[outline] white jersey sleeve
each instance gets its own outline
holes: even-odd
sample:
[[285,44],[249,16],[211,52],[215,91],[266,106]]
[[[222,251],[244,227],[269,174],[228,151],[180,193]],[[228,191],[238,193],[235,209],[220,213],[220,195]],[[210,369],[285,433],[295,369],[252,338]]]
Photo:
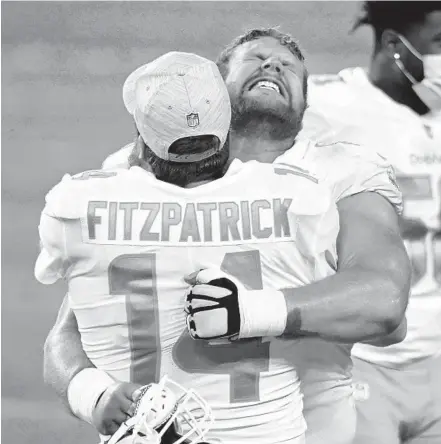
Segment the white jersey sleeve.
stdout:
[[41,215],[39,227],[40,243],[41,250],[35,265],[35,276],[37,280],[44,284],[52,284],[64,277],[66,269],[66,254],[65,249],[63,224],[61,220],[51,216],[47,212],[45,208]]
[[[72,224],[80,219],[82,208],[87,200],[90,188],[90,182],[85,179],[93,177],[111,177],[116,174],[115,172],[95,170],[91,170],[73,176],[66,174],[59,183],[48,192],[45,198],[45,206],[41,214],[39,229],[41,251],[35,264],[34,273],[37,280],[44,284],[52,284],[65,277],[70,264],[67,249],[68,241],[66,233]],[[81,239],[76,239],[75,243],[81,242]]]
[[[332,186],[336,200],[340,200],[346,197],[365,192],[375,192],[381,195],[389,201],[396,209],[400,215],[402,211],[402,197],[396,181],[394,169],[386,159],[376,152],[367,147],[348,143],[336,143],[341,146],[334,152],[333,148],[334,144],[318,146],[321,153],[317,152],[317,163],[319,168],[321,167],[326,179]],[[328,149],[327,153],[323,152]],[[320,163],[319,159],[324,163]]]
[[295,164],[300,162],[313,172],[331,188],[335,203],[346,197],[363,192],[376,192],[388,200],[396,209],[399,214],[402,210],[402,200],[401,193],[396,183],[394,170],[388,161],[372,149],[353,143],[341,141],[342,140],[352,140],[343,133],[340,138],[338,132],[329,135],[320,142],[313,142],[302,138],[289,150],[276,161]]
[[48,192],[45,198],[45,206],[41,214],[39,228],[40,244],[41,250],[36,262],[34,272],[36,279],[44,284],[51,284],[64,277],[67,267],[67,259],[65,235],[64,220],[74,215],[72,211],[75,205],[66,205],[66,202],[76,202],[76,196],[71,193],[67,192],[69,188],[65,186],[71,181],[71,176],[66,174],[59,183]]

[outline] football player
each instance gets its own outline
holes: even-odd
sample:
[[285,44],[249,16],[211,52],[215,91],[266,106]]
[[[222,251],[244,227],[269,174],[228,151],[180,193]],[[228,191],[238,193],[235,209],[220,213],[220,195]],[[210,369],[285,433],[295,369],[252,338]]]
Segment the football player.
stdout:
[[[409,277],[408,261],[398,234],[397,220],[392,208],[378,194],[388,197],[393,204],[399,204],[392,172],[388,175],[388,164],[374,152],[364,154],[362,147],[353,144],[328,142],[324,130],[320,127],[322,142],[315,145],[308,144],[300,137],[296,138],[293,147],[275,161],[295,165],[300,159],[316,171],[335,188],[334,199],[340,203],[341,227],[340,238],[346,229],[358,238],[353,238],[340,248],[339,261],[340,273],[308,286],[284,291],[288,312],[284,333],[285,337],[311,336],[293,343],[291,357],[300,372],[304,396],[304,413],[308,424],[307,443],[351,443],[355,432],[355,413],[352,393],[350,352],[353,342],[370,340],[397,329],[392,336],[382,338],[378,343],[384,346],[397,341],[397,335],[404,338],[406,324],[398,325],[406,305]],[[284,45],[272,35],[261,35],[259,31],[254,31],[235,41],[217,60],[229,90],[233,113],[231,148],[235,142],[241,147],[241,158],[251,158],[253,148],[260,154],[268,146],[280,154],[293,142],[293,128],[300,128],[301,113],[294,113],[284,121],[277,113],[283,106],[286,93],[283,80],[299,73],[302,67],[292,62]],[[188,298],[189,330],[194,337],[205,338],[213,334],[215,327],[227,337],[242,336],[252,322],[247,310],[255,297],[262,301],[262,295],[244,290],[231,278],[224,279],[222,288],[218,290],[219,283],[212,269],[192,276],[190,283],[196,284]],[[202,300],[208,294],[230,300],[231,313],[239,310],[240,320],[231,329],[231,316],[224,322],[219,321],[218,311]],[[343,198],[363,191],[374,191],[379,194],[366,193],[355,198]],[[367,214],[371,204],[375,207],[376,217]],[[381,274],[380,268],[389,272],[388,283]],[[389,246],[384,250],[385,245],[371,241],[382,238]],[[260,147],[249,135],[258,133]],[[263,329],[263,335],[271,335],[271,329]],[[401,257],[403,269],[396,261],[395,257]],[[366,199],[363,209],[356,205]],[[263,322],[253,312],[255,321]],[[244,140],[251,139],[252,144],[244,144]],[[394,305],[399,311],[392,315]],[[290,95],[295,97],[298,91],[292,91]],[[374,287],[378,293],[375,297],[372,291]],[[395,232],[390,238],[390,228]],[[363,214],[363,222],[357,218]],[[269,297],[265,306],[271,303]],[[268,328],[272,319],[268,318]]]
[[[409,262],[400,236],[396,212],[400,207],[400,194],[395,185],[393,173],[385,159],[354,144],[334,142],[315,144],[298,136],[306,103],[306,81],[307,73],[299,47],[290,36],[274,29],[255,29],[234,40],[218,59],[218,65],[227,84],[232,102],[232,127],[229,140],[230,156],[244,160],[257,159],[263,162],[276,162],[280,165],[296,165],[313,172],[332,189],[333,200],[337,203],[341,222],[337,246],[339,259],[336,274],[321,281],[288,291],[286,313],[281,309],[276,325],[285,327],[285,333],[292,338],[308,338],[292,341],[290,351],[286,358],[311,370],[303,382],[309,436],[322,427],[327,443],[348,443],[352,441],[355,425],[355,414],[352,394],[350,348],[352,342],[376,339],[385,345],[402,340],[405,330],[403,319],[409,288]],[[82,353],[75,318],[66,302],[47,341],[45,357],[46,379],[63,396],[70,384],[92,365]],[[127,157],[132,148],[125,148],[111,157],[105,165],[116,164],[127,166]],[[104,411],[118,397],[105,392],[95,411]],[[280,276],[290,276],[297,265],[293,263],[286,268],[280,267]],[[326,424],[314,421],[314,413],[321,417],[322,410],[328,416]],[[216,320],[217,335],[225,332],[225,324]],[[251,188],[260,185],[262,178],[258,176],[250,179]],[[258,322],[265,322],[261,307]],[[264,309],[269,311],[273,304],[268,302]],[[279,293],[274,300],[282,300]],[[265,334],[270,333],[264,324]]]
[[410,255],[413,272],[411,296],[407,312],[408,332],[405,341],[384,349],[358,343],[353,349],[354,363],[354,381],[359,394],[356,444],[441,443],[441,333],[441,54],[441,2],[368,2],[364,3],[363,13],[356,26],[370,25],[374,32],[374,47],[369,69],[348,68],[335,75],[312,76],[309,86],[310,107],[305,118],[305,131],[312,137],[318,129],[308,119],[320,115],[345,139],[371,146],[391,161],[396,170],[397,180],[403,194],[404,210],[401,222],[402,233]]
[[[335,273],[338,212],[329,188],[302,167],[268,163],[232,161],[225,171],[228,154],[227,136],[230,126],[230,104],[225,84],[215,64],[191,54],[169,53],[136,71],[124,85],[130,92],[130,104],[140,136],[128,169],[89,171],[65,178],[48,193],[39,228],[42,247],[35,269],[36,278],[49,285],[61,278],[67,279],[69,303],[76,317],[84,351],[96,368],[78,374],[69,386],[69,403],[74,413],[91,423],[99,395],[117,381],[145,384],[156,381],[165,375],[184,387],[195,387],[205,401],[194,397],[187,402],[183,418],[198,419],[202,410],[204,423],[209,416],[205,400],[209,404],[216,420],[207,435],[207,440],[219,439],[226,444],[249,442],[303,444],[305,428],[299,380],[291,360],[291,342],[279,338],[263,341],[264,326],[255,316],[263,313],[274,337],[281,336],[285,327],[287,306],[279,288],[303,285]],[[259,290],[263,300],[250,304],[248,329],[235,344],[213,344],[193,340],[187,332],[184,313],[186,284],[182,277],[194,270],[217,267],[237,277],[247,288]],[[133,430],[138,436],[146,422],[128,419],[131,403],[121,403],[119,415],[113,418],[115,425],[124,420],[112,443]],[[188,424],[176,417],[183,439],[193,432],[195,441],[203,439],[202,426],[195,420]],[[303,100],[303,76],[288,78],[287,89],[299,92],[293,103]]]

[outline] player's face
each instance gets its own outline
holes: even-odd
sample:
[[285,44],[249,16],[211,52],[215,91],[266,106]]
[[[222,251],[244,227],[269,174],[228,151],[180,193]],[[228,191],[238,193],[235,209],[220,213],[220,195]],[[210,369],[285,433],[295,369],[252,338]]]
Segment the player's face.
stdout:
[[277,39],[270,37],[262,37],[239,46],[235,50],[230,60],[228,68],[228,74],[225,80],[231,99],[233,114],[233,119],[248,114],[257,118],[264,118],[270,116],[283,122],[292,123],[298,120],[303,114],[306,103],[303,87],[305,72],[304,64],[285,46],[281,45]]
[[[434,11],[426,16],[425,21],[417,25],[406,33],[406,37],[412,45],[421,55],[434,54],[441,54],[441,11]],[[424,75],[423,67],[421,61],[409,51],[408,51],[404,58],[403,62],[408,70],[416,79],[421,80]]]

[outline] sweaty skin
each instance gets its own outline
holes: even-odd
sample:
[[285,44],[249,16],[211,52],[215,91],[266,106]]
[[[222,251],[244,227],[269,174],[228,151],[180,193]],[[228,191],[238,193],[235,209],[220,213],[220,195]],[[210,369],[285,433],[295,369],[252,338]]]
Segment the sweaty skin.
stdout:
[[[324,339],[352,343],[376,339],[376,345],[385,345],[403,340],[406,332],[404,317],[410,285],[410,263],[399,233],[398,218],[392,206],[382,197],[374,193],[362,193],[358,195],[348,197],[339,202],[340,228],[337,247],[339,260],[337,273],[322,280],[303,287],[284,291],[288,307],[288,321],[285,334],[317,334]],[[380,341],[383,336],[386,342]]]

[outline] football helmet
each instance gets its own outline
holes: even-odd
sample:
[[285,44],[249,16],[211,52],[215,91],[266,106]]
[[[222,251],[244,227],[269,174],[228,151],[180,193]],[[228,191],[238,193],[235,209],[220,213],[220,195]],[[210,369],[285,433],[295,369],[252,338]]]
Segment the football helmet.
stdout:
[[193,390],[187,390],[183,387],[166,376],[164,376],[159,383],[146,385],[141,389],[141,393],[137,400],[133,416],[124,422],[106,444],[192,444],[201,443],[213,422],[213,417],[211,409],[204,399]]

